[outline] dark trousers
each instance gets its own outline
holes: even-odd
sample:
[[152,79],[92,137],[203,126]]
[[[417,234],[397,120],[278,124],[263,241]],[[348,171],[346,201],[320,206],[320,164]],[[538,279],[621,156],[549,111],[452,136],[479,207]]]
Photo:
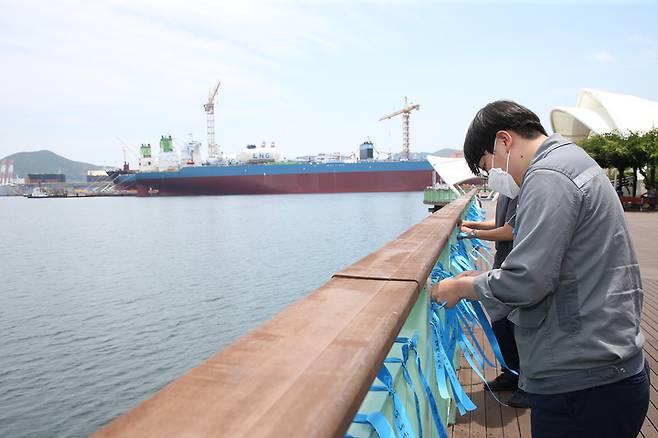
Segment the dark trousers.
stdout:
[[[503,358],[508,366],[513,370],[517,372],[519,371],[519,356],[514,337],[514,325],[506,317],[497,321],[492,321],[492,327],[497,340],[500,346]],[[515,377],[519,377],[503,367],[502,371]]]
[[637,374],[615,383],[568,393],[547,395],[527,394],[531,408],[532,438],[566,438],[570,437],[585,438],[633,438],[637,437],[646,415],[649,403],[649,389],[650,385],[649,366],[645,361],[645,369]]

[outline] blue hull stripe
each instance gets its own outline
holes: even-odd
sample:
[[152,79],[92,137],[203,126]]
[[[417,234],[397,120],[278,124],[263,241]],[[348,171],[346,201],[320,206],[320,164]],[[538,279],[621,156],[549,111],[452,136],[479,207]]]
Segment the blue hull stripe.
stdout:
[[135,175],[137,180],[145,180],[179,178],[210,177],[237,176],[278,175],[287,175],[333,173],[368,172],[393,172],[416,171],[429,171],[433,169],[428,161],[393,161],[389,162],[370,162],[348,163],[314,164],[267,164],[249,165],[184,167],[177,171],[167,172],[151,172],[139,173]]

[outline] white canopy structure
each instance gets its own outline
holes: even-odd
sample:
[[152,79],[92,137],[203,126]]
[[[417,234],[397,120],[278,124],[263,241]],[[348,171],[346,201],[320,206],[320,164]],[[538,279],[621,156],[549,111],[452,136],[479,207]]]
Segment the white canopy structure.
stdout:
[[428,155],[427,159],[436,172],[449,187],[453,191],[460,196],[461,193],[455,186],[468,180],[472,180],[474,176],[470,170],[464,158],[450,158]]
[[551,110],[550,119],[553,131],[560,134],[570,141],[576,141],[587,137],[592,134],[601,134],[617,130],[621,132],[634,131],[647,131],[658,127],[658,102],[644,99],[638,97],[589,89],[583,89],[580,94],[575,107],[557,107]]

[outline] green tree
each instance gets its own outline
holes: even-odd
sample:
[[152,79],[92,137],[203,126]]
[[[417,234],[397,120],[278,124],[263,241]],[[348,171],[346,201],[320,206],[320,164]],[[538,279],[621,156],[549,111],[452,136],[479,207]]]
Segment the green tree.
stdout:
[[656,187],[656,167],[658,163],[658,129],[654,129],[643,133],[631,131],[625,134],[615,131],[603,134],[596,134],[579,142],[579,145],[585,149],[602,168],[615,168],[618,172],[618,187],[622,184],[623,176],[627,168],[632,168],[633,190],[633,196],[637,195],[637,172],[644,176],[646,187]]
[[579,142],[580,146],[584,148],[601,167],[606,168],[615,168],[618,172],[618,181],[617,186],[621,188],[625,169],[632,165],[632,160],[631,155],[622,135],[617,131],[613,131],[606,133],[593,135],[586,139]]
[[658,166],[658,128],[655,128],[642,135],[641,147],[642,147],[647,155],[647,164],[648,174],[642,173],[645,178],[647,188],[656,188],[656,166]]
[[611,163],[608,160],[606,153],[607,148],[606,145],[606,141],[604,137],[600,135],[593,135],[589,137],[579,141],[578,143],[603,169],[613,167]]
[[623,138],[629,161],[629,167],[631,167],[633,171],[632,175],[633,179],[633,197],[637,196],[637,176],[638,170],[643,176],[647,181],[647,176],[643,168],[649,164],[649,154],[645,144],[644,134],[634,131],[629,131],[627,135]]

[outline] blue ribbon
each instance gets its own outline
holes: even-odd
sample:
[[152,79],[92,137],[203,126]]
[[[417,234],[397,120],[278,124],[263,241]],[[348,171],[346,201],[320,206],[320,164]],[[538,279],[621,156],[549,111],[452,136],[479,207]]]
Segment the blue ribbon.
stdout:
[[416,411],[418,422],[419,438],[423,436],[422,422],[419,401],[406,365],[408,362],[410,352],[414,354],[417,373],[419,379],[423,387],[424,391],[434,422],[437,432],[440,438],[448,438],[447,431],[441,419],[436,402],[427,380],[422,370],[420,355],[417,350],[417,339],[418,335],[416,331],[412,338],[400,337],[396,338],[395,342],[401,344],[402,355],[402,359],[396,358],[387,358],[384,362],[401,363],[403,368],[403,375],[409,387],[413,392],[416,405]]
[[412,351],[415,357],[416,367],[419,379],[423,386],[437,431],[440,438],[447,438],[448,436],[446,429],[441,419],[436,402],[427,380],[422,370],[420,356],[417,350],[417,333],[414,333],[414,335],[411,339],[405,338],[397,338],[403,341],[406,340],[406,343],[402,347],[403,357],[406,361],[408,357],[409,351]]
[[473,200],[467,209],[464,215],[464,219],[471,221],[482,221],[486,219],[486,214],[483,209],[480,208],[476,200]]
[[[384,415],[379,412],[373,412],[368,414],[357,413],[353,421],[354,423],[363,424],[369,424],[375,431],[380,438],[395,438],[395,434],[390,424]],[[346,435],[345,438],[355,438],[350,435]]]
[[415,436],[405,408],[397,393],[394,388],[393,379],[387,367],[383,364],[378,373],[377,378],[384,386],[372,385],[370,389],[372,391],[386,391],[393,400],[393,412],[394,422],[400,436],[404,438],[414,438]]
[[[466,308],[470,308],[470,304],[466,301],[462,301],[454,308],[458,309],[456,313],[462,318],[463,325],[467,328],[469,335],[483,359],[489,366],[495,368],[495,364],[486,356],[475,335],[474,335],[471,323],[464,315],[466,312],[462,309]],[[480,359],[477,361],[481,363]],[[487,325],[489,325],[488,322],[487,320]],[[483,367],[485,365],[480,365]],[[470,342],[468,345],[470,346]],[[468,342],[468,340],[465,341]]]
[[485,335],[488,340],[497,359],[501,364],[504,367],[514,374],[518,375],[518,372],[508,366],[503,357],[501,349],[491,326],[483,310],[479,301],[469,301],[474,310]]
[[[479,302],[462,300],[455,306],[449,309],[440,304],[432,302],[428,312],[429,329],[431,337],[431,345],[439,395],[445,399],[450,398],[449,383],[460,416],[477,408],[470,399],[459,382],[452,359],[458,346],[462,351],[466,360],[479,377],[486,383],[484,372],[485,364],[494,367],[493,361],[486,356],[482,347],[474,334],[473,328],[477,323],[481,326],[496,358],[506,368],[516,374],[504,361],[498,342]],[[385,359],[384,363],[397,363],[401,365],[404,380],[414,397],[419,436],[423,438],[423,431],[419,399],[408,368],[409,351],[414,353],[418,377],[423,387],[439,437],[448,438],[446,429],[442,421],[434,396],[427,379],[422,371],[420,356],[417,349],[417,332],[412,338],[398,337],[395,342],[402,344],[402,358],[392,357]],[[462,240],[458,239],[456,244],[451,245],[447,269],[438,261],[430,273],[430,283],[434,284],[463,271],[476,269],[473,262],[481,259],[491,268],[491,264],[480,249],[491,255],[489,247],[479,239],[469,239],[471,246],[470,251]],[[376,379],[384,385],[372,385],[370,391],[386,391],[393,400],[393,411],[395,428],[401,437],[413,438],[414,434],[409,418],[402,402],[394,388],[392,375],[383,363]],[[371,425],[380,438],[396,438],[395,430],[381,412],[375,412],[368,414],[358,413],[353,422]],[[466,211],[463,219],[471,221],[481,221],[485,219],[484,211],[473,200]],[[443,319],[439,314],[443,307]],[[466,327],[467,336],[462,327]]]
[[418,434],[419,438],[422,438],[422,423],[420,411],[420,405],[419,401],[413,382],[409,373],[407,367],[406,363],[408,358],[408,352],[406,357],[403,359],[395,357],[389,357],[384,360],[384,363],[395,363],[400,364],[402,369],[403,377],[409,389],[413,395],[415,403],[416,416],[417,420],[418,428]]
[[448,335],[456,330],[460,330],[457,318],[450,318],[451,326],[444,327],[438,315],[438,307],[434,302],[431,308],[430,324],[432,336],[432,343],[435,362],[435,366],[437,373],[437,382],[439,389],[439,393],[443,398],[447,398],[447,390],[446,379],[450,382],[454,398],[458,409],[461,415],[476,408],[476,406],[470,399],[464,391],[459,381],[452,361],[446,352],[446,349],[454,351],[454,347],[449,346],[449,341],[453,338]]

